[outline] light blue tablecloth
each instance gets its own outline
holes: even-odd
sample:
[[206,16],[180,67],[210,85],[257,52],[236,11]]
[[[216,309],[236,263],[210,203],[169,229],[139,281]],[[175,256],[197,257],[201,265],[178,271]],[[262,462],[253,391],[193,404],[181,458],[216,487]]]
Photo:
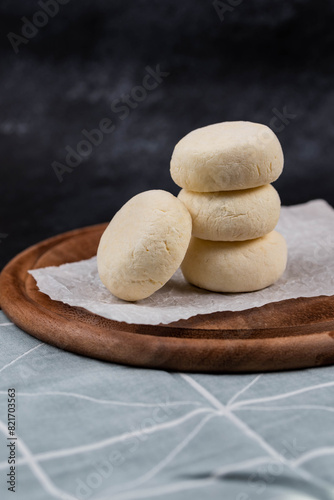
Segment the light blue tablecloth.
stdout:
[[[29,500],[68,499],[124,500],[129,499],[237,500],[302,499],[334,499],[334,368],[330,367],[270,374],[226,375],[183,374],[126,367],[83,357],[63,351],[40,342],[17,328],[0,311],[0,402],[0,483],[1,499]],[[16,388],[17,438],[16,493],[7,491],[7,389]]]

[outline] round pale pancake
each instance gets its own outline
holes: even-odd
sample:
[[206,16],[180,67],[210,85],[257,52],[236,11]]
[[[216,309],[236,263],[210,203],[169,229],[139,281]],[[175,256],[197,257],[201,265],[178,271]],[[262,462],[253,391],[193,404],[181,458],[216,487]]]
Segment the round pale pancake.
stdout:
[[281,276],[286,268],[287,258],[287,248],[285,240],[282,235],[274,231],[260,238],[239,242],[215,242],[192,237],[188,250],[181,266],[184,276],[189,283],[208,290],[218,292],[248,292],[262,289],[276,282]]
[[116,214],[101,237],[97,254],[97,262],[100,279],[110,292],[119,298],[129,301],[135,301],[148,297],[163,286],[171,277],[180,265],[187,250],[191,235],[192,223],[190,214],[182,202],[168,192],[160,190],[153,190],[139,194],[127,202]]
[[277,179],[282,172],[284,159],[282,149],[279,140],[271,129],[264,125],[250,122],[237,121],[214,124],[194,130],[181,139],[175,147],[171,160],[170,170],[172,178],[177,185],[190,191],[205,192],[227,191],[253,188],[271,183]]
[[198,238],[215,241],[241,241],[260,237],[272,231],[275,227],[278,221],[280,213],[280,198],[275,188],[271,184],[247,190],[219,192],[211,193],[198,193],[182,189],[178,197],[186,206],[192,217],[193,227],[192,234]]

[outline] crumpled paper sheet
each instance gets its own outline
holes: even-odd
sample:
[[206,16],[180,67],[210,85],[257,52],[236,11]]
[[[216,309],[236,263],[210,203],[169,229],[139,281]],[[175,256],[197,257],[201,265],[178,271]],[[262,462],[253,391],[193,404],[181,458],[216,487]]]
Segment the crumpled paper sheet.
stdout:
[[262,306],[268,303],[301,297],[309,297],[323,295],[334,295],[334,209],[323,200],[315,200],[305,204],[282,208],[281,215],[277,228],[286,238],[288,246],[288,263],[286,271],[280,280],[270,287],[256,292],[233,294],[214,293],[197,288],[187,283],[179,269],[164,287],[148,298],[134,303],[128,303],[113,296],[104,286],[100,280],[97,272],[96,257],[79,262],[29,271],[36,280],[39,290],[54,300],[61,301],[72,306],[78,306],[109,319],[137,324],[165,324],[182,319],[187,319],[198,314],[205,314],[220,311],[239,311]]

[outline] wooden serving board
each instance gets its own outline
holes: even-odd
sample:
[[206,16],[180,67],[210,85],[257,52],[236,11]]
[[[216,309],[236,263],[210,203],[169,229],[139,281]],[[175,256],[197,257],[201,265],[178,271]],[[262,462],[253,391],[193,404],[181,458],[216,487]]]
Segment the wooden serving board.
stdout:
[[101,224],[68,232],[44,241],[23,251],[5,267],[0,276],[0,303],[3,310],[10,319],[23,330],[43,341],[66,350],[100,359],[134,366],[196,372],[252,372],[300,368],[326,365],[334,363],[334,296],[295,299],[283,301],[239,312],[230,312],[201,315],[166,325],[135,325],[106,319],[81,308],[72,307],[51,299],[46,295],[38,291],[35,280],[26,272],[30,269],[78,261],[95,255],[100,237],[107,224]]

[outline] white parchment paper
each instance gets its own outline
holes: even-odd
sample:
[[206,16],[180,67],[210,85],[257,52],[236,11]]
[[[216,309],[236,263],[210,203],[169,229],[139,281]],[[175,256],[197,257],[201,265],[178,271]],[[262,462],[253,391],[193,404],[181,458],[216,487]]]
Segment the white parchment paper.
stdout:
[[263,290],[249,293],[229,294],[215,293],[199,289],[187,283],[179,269],[165,286],[148,298],[134,303],[125,302],[113,296],[102,284],[97,273],[96,257],[75,263],[29,271],[36,281],[40,291],[48,295],[52,299],[74,306],[82,307],[94,313],[109,319],[138,324],[151,324],[168,323],[200,314],[205,314],[220,311],[238,311],[262,306],[268,303],[294,298],[324,295],[334,295],[334,209],[323,200],[315,200],[306,204],[289,207],[282,207],[281,215],[277,228],[286,238],[289,252],[287,269],[282,278],[275,284]]

